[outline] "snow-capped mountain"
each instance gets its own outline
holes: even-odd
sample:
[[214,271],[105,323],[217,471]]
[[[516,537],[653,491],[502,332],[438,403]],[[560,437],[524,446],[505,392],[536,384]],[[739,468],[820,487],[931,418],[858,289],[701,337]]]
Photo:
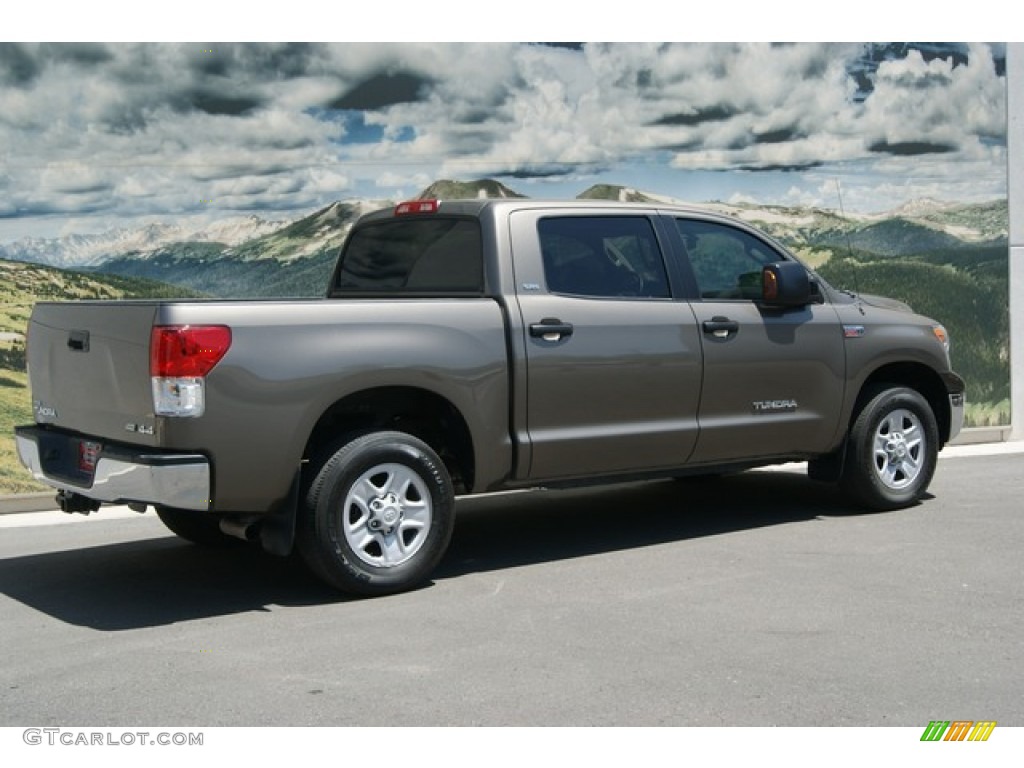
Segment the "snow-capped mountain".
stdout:
[[[380,200],[336,202],[291,221],[268,221],[252,215],[196,224],[151,224],[133,229],[118,229],[99,235],[76,235],[52,240],[24,239],[0,248],[0,259],[32,262],[64,268],[84,268],[166,282],[219,296],[321,295],[340,246],[355,220],[365,213],[394,203]],[[716,202],[691,203],[625,186],[600,184],[581,192],[579,198],[662,204],[679,203],[712,210],[755,225],[805,256],[813,252],[818,258],[855,249],[888,257],[1006,243],[1009,216],[1005,200],[982,204],[959,204],[920,199],[883,214],[846,214],[820,208]],[[419,198],[524,197],[491,178],[468,182],[438,181],[423,190]]]
[[0,245],[0,259],[37,263],[64,268],[90,267],[129,253],[142,253],[152,251],[177,242],[214,242],[232,246],[269,234],[286,225],[288,222],[268,221],[255,216],[225,218],[211,222],[174,224],[159,222],[150,223],[136,228],[117,228],[98,234],[73,235],[57,238],[25,238],[6,245]]
[[[786,243],[800,244],[835,241],[839,235],[865,239],[882,248],[883,253],[896,248],[901,254],[936,247],[946,239],[963,244],[979,244],[997,242],[1008,237],[1008,214],[1006,201],[966,204],[923,198],[909,201],[895,209],[877,214],[840,213],[832,210],[800,206],[763,205],[754,203],[692,202],[644,192],[629,187],[601,184],[590,188],[578,196],[582,199],[604,199],[628,202],[680,204],[699,208],[730,216],[758,227]],[[912,238],[901,237],[902,245],[880,243],[881,235],[894,229],[896,221],[905,233],[919,232],[922,238],[918,246]],[[942,243],[946,247],[956,243]]]
[[126,253],[103,261],[95,269],[124,276],[163,281],[222,297],[291,296],[313,296],[322,294],[341,245],[355,220],[368,211],[380,207],[382,203],[361,201],[349,203],[337,202],[295,221],[281,225],[267,234],[249,239],[237,245],[227,246],[219,242],[198,240],[172,242],[154,249]]
[[464,182],[450,180],[443,180],[435,181],[418,195],[416,199],[450,199],[503,198],[521,198],[526,197],[493,179],[483,179],[475,181]]

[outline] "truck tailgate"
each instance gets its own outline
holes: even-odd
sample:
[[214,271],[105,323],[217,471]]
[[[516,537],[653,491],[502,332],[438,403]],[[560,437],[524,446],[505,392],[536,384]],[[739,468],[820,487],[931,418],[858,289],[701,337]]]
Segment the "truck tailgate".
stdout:
[[33,408],[36,421],[103,438],[152,445],[156,444],[149,366],[150,335],[158,302],[82,302],[78,303],[41,303],[36,305],[29,324],[28,365],[33,395]]

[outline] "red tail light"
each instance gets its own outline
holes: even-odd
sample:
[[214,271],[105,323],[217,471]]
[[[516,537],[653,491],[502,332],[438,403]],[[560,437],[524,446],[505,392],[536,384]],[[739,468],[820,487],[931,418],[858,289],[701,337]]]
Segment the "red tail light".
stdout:
[[226,326],[186,326],[157,326],[152,329],[150,351],[150,374],[155,377],[202,377],[208,374],[227,352],[231,344],[231,330]]

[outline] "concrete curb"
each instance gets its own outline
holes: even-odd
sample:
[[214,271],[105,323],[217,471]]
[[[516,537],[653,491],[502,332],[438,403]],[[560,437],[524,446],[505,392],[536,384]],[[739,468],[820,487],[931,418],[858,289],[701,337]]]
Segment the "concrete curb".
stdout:
[[58,508],[55,501],[56,490],[48,492],[25,494],[0,495],[0,514],[48,511]]
[[984,427],[968,428],[961,430],[960,434],[949,443],[950,446],[972,445],[982,443],[1002,443],[1010,441],[1011,426],[999,426],[997,427]]

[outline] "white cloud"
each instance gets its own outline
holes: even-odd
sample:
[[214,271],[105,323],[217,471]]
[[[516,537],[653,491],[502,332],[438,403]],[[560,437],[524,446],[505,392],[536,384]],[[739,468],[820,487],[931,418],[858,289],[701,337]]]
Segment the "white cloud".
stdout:
[[[507,43],[421,44],[227,44],[214,46],[191,44],[3,45],[0,59],[18,63],[0,71],[0,153],[0,228],[15,218],[79,213],[129,216],[264,209],[269,211],[307,208],[349,195],[415,192],[441,176],[473,177],[487,173],[565,174],[567,179],[604,169],[656,163],[684,171],[744,169],[811,168],[824,164],[880,177],[919,178],[925,187],[945,182],[948,194],[967,196],[998,189],[1005,164],[1005,78],[997,77],[990,46],[970,45],[967,65],[942,57],[927,60],[915,50],[868,73],[869,90],[851,74],[850,64],[863,52],[858,44],[596,44],[577,49]],[[356,120],[330,109],[376,76],[378,87],[363,98],[379,100]]]

